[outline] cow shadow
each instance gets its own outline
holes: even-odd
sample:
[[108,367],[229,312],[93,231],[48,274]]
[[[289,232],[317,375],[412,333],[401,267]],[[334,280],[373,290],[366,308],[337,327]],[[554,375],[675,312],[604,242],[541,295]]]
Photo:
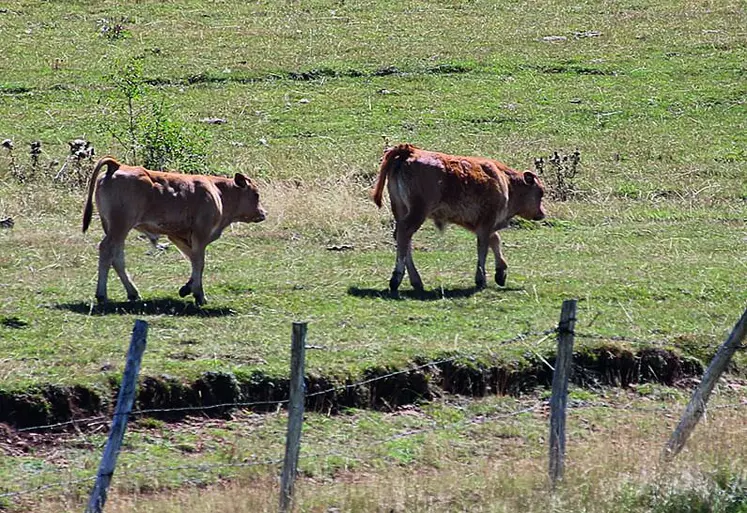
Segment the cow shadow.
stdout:
[[178,317],[218,317],[236,315],[236,311],[223,307],[198,307],[191,301],[168,298],[155,298],[155,299],[132,301],[110,301],[102,305],[85,301],[56,304],[51,307],[60,310],[65,310],[80,314],[100,316],[109,315],[168,315]]
[[[348,288],[347,293],[352,296],[361,298],[372,299],[396,300],[407,299],[423,301],[433,301],[445,299],[451,299],[468,298],[487,289],[478,288],[474,286],[470,287],[440,288],[431,290],[417,291],[411,289],[401,290],[398,296],[393,296],[390,292],[388,288],[384,289],[361,288],[352,286]],[[499,291],[520,291],[524,288],[504,287]]]

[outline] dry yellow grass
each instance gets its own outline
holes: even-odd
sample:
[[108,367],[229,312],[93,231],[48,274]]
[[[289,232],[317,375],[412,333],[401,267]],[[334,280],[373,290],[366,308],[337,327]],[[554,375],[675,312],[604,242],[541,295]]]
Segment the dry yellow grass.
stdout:
[[[741,443],[747,433],[744,407],[714,410],[698,428],[686,449],[673,464],[664,464],[659,459],[662,446],[677,419],[672,415],[662,415],[662,410],[590,409],[578,410],[570,414],[566,480],[555,494],[550,493],[547,479],[545,443],[541,440],[527,446],[517,445],[516,440],[496,438],[490,440],[488,451],[476,444],[473,456],[463,461],[448,457],[452,443],[438,438],[437,459],[423,464],[342,472],[330,477],[301,478],[297,485],[296,511],[319,512],[441,512],[464,511],[485,513],[512,512],[597,512],[646,511],[635,498],[648,497],[653,490],[662,495],[678,490],[708,490],[708,475],[720,470],[738,477],[747,467],[747,445]],[[108,513],[210,513],[277,512],[277,481],[273,475],[261,475],[202,489],[186,489],[148,495],[136,495],[113,492],[107,505]],[[51,502],[35,505],[34,511],[43,513],[80,511],[82,504],[72,501],[67,503]],[[536,415],[532,422],[544,422],[543,415]]]

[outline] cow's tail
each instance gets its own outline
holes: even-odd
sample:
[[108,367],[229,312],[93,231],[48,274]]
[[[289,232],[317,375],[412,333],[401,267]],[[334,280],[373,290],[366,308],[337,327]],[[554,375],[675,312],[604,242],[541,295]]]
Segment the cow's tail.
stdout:
[[409,157],[415,148],[409,144],[402,144],[388,150],[384,155],[380,166],[377,181],[371,194],[373,200],[380,209],[382,202],[383,190],[387,179],[392,170]]
[[111,157],[104,157],[97,162],[94,168],[89,181],[87,195],[87,199],[84,207],[83,216],[82,231],[86,232],[90,224],[93,211],[93,195],[96,183],[96,179],[102,167],[107,166],[107,175],[111,175],[120,167],[120,163]]

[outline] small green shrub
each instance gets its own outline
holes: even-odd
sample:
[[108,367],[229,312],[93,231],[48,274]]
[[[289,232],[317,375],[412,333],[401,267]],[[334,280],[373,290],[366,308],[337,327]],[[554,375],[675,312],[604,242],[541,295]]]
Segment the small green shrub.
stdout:
[[128,153],[126,159],[137,165],[142,165],[150,169],[161,170],[172,168],[194,173],[206,171],[208,166],[207,149],[210,140],[209,135],[204,129],[192,127],[174,118],[171,110],[162,98],[156,101],[150,98],[144,74],[144,57],[140,56],[128,60],[116,67],[118,71],[109,76],[115,91],[114,99],[110,100],[99,130],[112,137],[124,147]]
[[142,148],[142,163],[146,168],[162,170],[173,165],[184,172],[201,172],[207,169],[207,145],[208,137],[205,131],[191,128],[170,118],[169,112],[164,103],[152,103],[149,111],[143,114],[139,122],[139,135]]

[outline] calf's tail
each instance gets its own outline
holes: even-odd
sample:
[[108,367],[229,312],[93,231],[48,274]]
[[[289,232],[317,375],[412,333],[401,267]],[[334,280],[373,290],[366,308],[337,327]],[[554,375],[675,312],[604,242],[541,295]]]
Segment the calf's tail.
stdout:
[[102,167],[107,166],[107,175],[111,175],[120,167],[120,163],[111,157],[104,157],[98,161],[94,168],[89,181],[87,195],[87,199],[84,207],[83,216],[82,231],[86,232],[90,224],[93,211],[93,204],[92,199],[96,183],[96,179]]
[[371,195],[374,202],[380,208],[382,205],[382,200],[383,190],[387,179],[392,169],[399,165],[403,161],[407,159],[412,154],[414,147],[409,144],[402,144],[388,150],[384,155],[381,163],[377,180]]

